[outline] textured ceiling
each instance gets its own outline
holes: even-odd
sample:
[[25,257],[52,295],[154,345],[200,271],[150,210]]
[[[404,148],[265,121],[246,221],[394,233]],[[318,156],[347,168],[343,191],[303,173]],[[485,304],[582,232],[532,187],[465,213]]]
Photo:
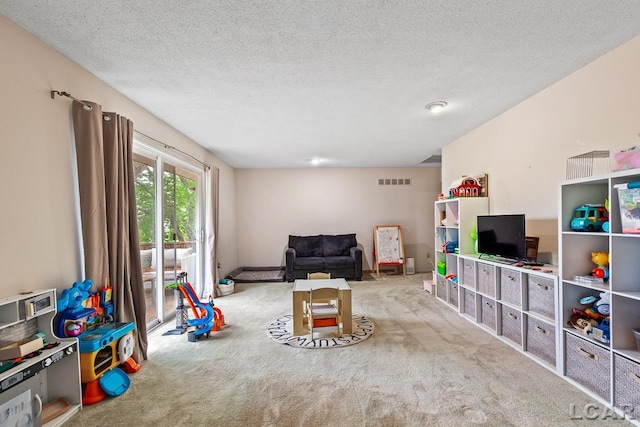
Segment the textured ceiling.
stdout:
[[[1,0],[0,12],[187,136],[235,167],[309,167],[311,158],[322,158],[321,167],[417,167],[425,158],[440,153],[440,148],[625,42],[640,34],[640,4],[635,0],[606,1],[564,0],[492,0],[318,1],[294,0],[235,1],[103,0]],[[429,115],[424,106],[434,100],[445,100],[450,105],[439,115]]]

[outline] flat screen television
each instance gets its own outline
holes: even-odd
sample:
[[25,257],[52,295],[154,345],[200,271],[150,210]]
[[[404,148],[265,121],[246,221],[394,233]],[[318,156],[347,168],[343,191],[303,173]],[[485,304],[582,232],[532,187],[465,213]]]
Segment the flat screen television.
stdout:
[[511,214],[509,215],[482,215],[477,217],[477,221],[478,251],[480,255],[486,254],[506,258],[518,260],[526,260],[526,247],[525,218],[525,214]]

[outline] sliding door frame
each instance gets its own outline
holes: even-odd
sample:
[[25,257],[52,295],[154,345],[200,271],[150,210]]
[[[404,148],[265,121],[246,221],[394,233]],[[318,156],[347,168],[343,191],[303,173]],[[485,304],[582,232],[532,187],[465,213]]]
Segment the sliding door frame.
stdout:
[[[134,143],[133,152],[152,160],[155,162],[155,183],[156,199],[155,220],[156,282],[164,285],[164,235],[163,231],[164,205],[163,183],[165,167],[165,163],[177,168],[183,169],[197,176],[196,184],[197,230],[195,238],[197,259],[196,277],[189,280],[200,284],[199,288],[203,290],[205,281],[205,232],[206,206],[208,195],[206,175],[202,166],[194,161],[185,160],[173,155],[171,151],[157,147],[158,143],[142,135],[134,133]],[[149,330],[156,328],[166,322],[175,318],[175,310],[169,314],[165,313],[164,306],[164,292],[157,292],[156,304],[158,316],[157,320],[148,325]]]

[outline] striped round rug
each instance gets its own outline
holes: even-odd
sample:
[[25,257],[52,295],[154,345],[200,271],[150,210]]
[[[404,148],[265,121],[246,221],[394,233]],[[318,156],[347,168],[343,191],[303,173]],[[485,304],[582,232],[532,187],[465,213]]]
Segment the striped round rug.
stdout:
[[333,335],[317,336],[313,340],[309,334],[298,336],[292,335],[293,327],[293,315],[287,314],[276,319],[267,326],[267,332],[270,339],[278,343],[301,348],[331,348],[348,346],[362,342],[371,336],[374,331],[374,324],[368,317],[353,314],[352,318],[353,326],[351,334],[344,334],[339,337],[331,336]]

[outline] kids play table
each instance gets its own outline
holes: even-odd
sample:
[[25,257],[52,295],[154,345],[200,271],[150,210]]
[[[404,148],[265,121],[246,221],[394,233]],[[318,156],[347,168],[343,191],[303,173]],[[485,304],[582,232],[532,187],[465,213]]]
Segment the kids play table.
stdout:
[[336,279],[321,279],[311,280],[299,279],[295,280],[293,290],[293,322],[294,326],[293,335],[298,336],[304,335],[308,333],[308,329],[305,325],[304,312],[304,303],[309,301],[309,293],[311,289],[327,287],[339,288],[339,302],[340,308],[339,319],[342,324],[342,334],[348,334],[352,333],[351,289],[346,280],[342,278]]

